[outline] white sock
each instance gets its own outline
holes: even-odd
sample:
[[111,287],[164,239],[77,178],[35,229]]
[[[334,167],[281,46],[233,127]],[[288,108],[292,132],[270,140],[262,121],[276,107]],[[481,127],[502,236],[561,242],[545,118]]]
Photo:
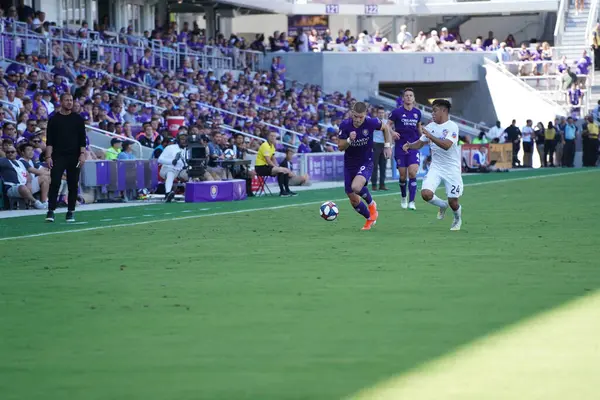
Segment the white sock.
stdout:
[[429,201],[427,202],[437,207],[443,208],[447,208],[448,206],[448,202],[441,199],[434,194],[433,198]]
[[462,208],[459,204],[459,208],[455,211],[454,210],[454,214],[455,218],[460,219],[461,219],[462,212]]
[[169,171],[166,173],[165,184],[165,191],[167,194],[171,192],[172,191],[173,183],[175,178],[175,174],[173,171]]

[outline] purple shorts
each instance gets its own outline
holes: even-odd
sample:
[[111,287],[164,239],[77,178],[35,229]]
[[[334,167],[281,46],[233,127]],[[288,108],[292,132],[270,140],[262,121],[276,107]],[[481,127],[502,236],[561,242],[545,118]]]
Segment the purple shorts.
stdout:
[[399,168],[405,168],[413,164],[420,165],[420,152],[417,150],[410,150],[407,152],[402,151],[396,152],[395,156],[398,169]]
[[352,182],[355,177],[359,175],[365,177],[366,181],[365,186],[369,181],[372,173],[373,167],[373,163],[371,162],[362,166],[350,167],[345,167],[344,169],[345,193],[353,193],[352,186]]

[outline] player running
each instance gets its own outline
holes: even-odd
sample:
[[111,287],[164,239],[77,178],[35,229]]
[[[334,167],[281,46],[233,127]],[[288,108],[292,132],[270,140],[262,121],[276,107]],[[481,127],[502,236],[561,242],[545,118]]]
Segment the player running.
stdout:
[[[345,191],[352,205],[356,211],[367,219],[362,230],[370,230],[377,220],[378,214],[377,207],[367,187],[373,168],[373,133],[377,130],[383,130],[385,139],[384,156],[388,159],[391,155],[391,143],[392,139],[390,128],[379,119],[366,117],[367,105],[362,102],[356,102],[351,111],[352,118],[343,121],[340,125],[338,147],[340,151],[345,151],[344,158],[344,171]],[[361,202],[361,196],[366,203]]]
[[[460,149],[457,144],[459,131],[457,124],[449,120],[449,111],[452,105],[446,100],[437,99],[433,102],[432,123],[421,129],[422,135],[418,141],[404,144],[405,150],[422,148],[425,144],[430,143],[432,161],[428,173],[423,182],[421,194],[423,200],[439,208],[438,219],[442,220],[449,205],[454,212],[454,220],[450,230],[456,231],[460,230],[462,222],[459,198],[462,193],[463,185],[461,173],[461,156]],[[435,191],[443,180],[448,200],[444,201],[436,196]]]
[[[395,139],[395,157],[399,174],[400,175],[399,182],[401,194],[401,207],[404,209],[408,208],[412,210],[416,210],[415,201],[417,186],[417,175],[420,163],[420,155],[419,150],[415,149],[404,150],[403,144],[417,141],[420,137],[421,119],[421,113],[419,109],[413,108],[415,101],[414,90],[411,88],[405,88],[403,95],[403,106],[399,107],[392,111],[389,117],[390,124],[394,126],[393,138]],[[409,180],[409,198],[407,203],[406,191],[407,175]]]

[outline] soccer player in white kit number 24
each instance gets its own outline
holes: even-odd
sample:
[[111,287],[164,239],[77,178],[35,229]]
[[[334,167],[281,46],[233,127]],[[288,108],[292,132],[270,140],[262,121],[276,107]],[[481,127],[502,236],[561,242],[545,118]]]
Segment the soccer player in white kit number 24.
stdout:
[[[463,191],[463,183],[461,173],[461,152],[458,143],[459,130],[457,124],[449,120],[450,102],[446,100],[438,99],[431,104],[433,109],[432,116],[433,121],[421,130],[421,136],[419,140],[412,143],[407,143],[402,147],[406,151],[410,149],[419,149],[429,143],[431,148],[431,155],[432,159],[429,170],[423,182],[421,193],[423,200],[439,208],[438,219],[443,219],[449,206],[454,212],[454,219],[450,230],[457,231],[461,229],[462,221],[459,199]],[[447,201],[441,199],[435,195],[435,191],[443,181],[446,189]]]

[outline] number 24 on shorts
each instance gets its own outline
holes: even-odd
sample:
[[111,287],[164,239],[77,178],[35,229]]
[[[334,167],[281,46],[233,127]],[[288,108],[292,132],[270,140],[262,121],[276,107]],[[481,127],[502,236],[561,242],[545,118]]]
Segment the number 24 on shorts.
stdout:
[[460,185],[452,185],[450,193],[453,194],[460,194]]

